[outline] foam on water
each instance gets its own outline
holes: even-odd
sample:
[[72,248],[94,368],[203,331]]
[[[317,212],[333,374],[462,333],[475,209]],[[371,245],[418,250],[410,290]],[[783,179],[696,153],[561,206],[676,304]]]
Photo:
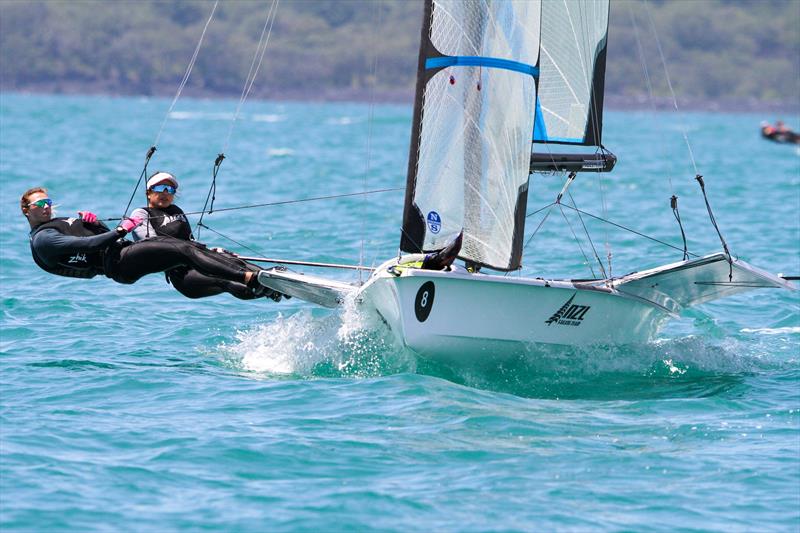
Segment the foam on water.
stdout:
[[236,333],[237,343],[221,347],[227,361],[234,366],[249,372],[300,377],[329,377],[334,376],[365,377],[385,375],[414,370],[414,358],[397,346],[388,330],[379,322],[361,312],[351,297],[347,299],[342,309],[321,315],[316,315],[307,308],[288,316],[281,314],[274,320],[251,329]]
[[282,147],[280,148],[271,148],[267,149],[267,155],[271,157],[284,157],[294,155],[295,151],[290,148]]
[[287,119],[286,115],[274,114],[254,114],[252,117],[252,121],[259,122],[276,123],[285,121]]
[[793,326],[791,327],[767,328],[744,328],[740,330],[743,333],[757,333],[765,335],[772,335],[795,334],[800,334],[800,326]]

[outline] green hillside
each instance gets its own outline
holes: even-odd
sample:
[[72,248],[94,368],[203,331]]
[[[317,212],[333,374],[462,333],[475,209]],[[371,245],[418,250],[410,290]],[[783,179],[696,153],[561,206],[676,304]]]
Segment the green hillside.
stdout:
[[[62,92],[104,92],[122,94],[174,94],[213,4],[208,1],[37,1],[0,0],[0,86],[4,90],[28,90]],[[643,2],[616,1],[612,5],[607,78],[608,95],[636,103],[646,92],[632,18],[637,23],[656,95],[669,95],[650,21],[655,23],[676,91],[682,99],[742,99],[796,103],[800,100],[800,0],[727,1],[723,0],[672,1],[651,1],[648,8]],[[421,14],[421,1],[315,0],[282,1],[265,58],[253,91],[254,96],[314,98],[365,97],[372,86],[372,64],[377,60],[375,87],[381,97],[410,98],[416,60]],[[220,2],[187,86],[187,93],[239,95],[271,3],[248,1]]]

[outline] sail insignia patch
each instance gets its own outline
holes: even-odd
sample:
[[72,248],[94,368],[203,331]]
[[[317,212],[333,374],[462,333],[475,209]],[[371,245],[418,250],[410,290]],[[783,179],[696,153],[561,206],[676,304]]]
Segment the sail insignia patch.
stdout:
[[430,211],[427,216],[427,224],[432,234],[438,234],[440,231],[442,226],[441,223],[441,218],[439,214],[435,211]]

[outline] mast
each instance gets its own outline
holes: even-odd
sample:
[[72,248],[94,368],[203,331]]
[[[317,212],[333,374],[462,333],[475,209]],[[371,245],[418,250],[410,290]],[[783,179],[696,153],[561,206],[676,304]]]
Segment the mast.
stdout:
[[420,47],[418,63],[409,155],[400,248],[404,252],[415,253],[423,251],[423,242],[425,231],[422,214],[413,201],[416,181],[416,171],[418,160],[420,144],[420,135],[425,85],[431,74],[425,69],[425,63],[430,54],[436,53],[429,39],[432,10],[432,0],[425,0],[423,18],[421,28]]

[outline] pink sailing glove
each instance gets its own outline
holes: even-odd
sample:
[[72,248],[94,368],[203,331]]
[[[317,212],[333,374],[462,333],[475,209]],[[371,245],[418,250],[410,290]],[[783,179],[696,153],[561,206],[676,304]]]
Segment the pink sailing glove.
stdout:
[[78,213],[81,219],[86,222],[89,223],[94,223],[97,221],[97,217],[94,213],[87,211],[79,211]]
[[117,228],[117,230],[126,233],[126,234],[138,226],[142,223],[141,219],[137,217],[129,217],[131,218],[126,218],[121,222]]

